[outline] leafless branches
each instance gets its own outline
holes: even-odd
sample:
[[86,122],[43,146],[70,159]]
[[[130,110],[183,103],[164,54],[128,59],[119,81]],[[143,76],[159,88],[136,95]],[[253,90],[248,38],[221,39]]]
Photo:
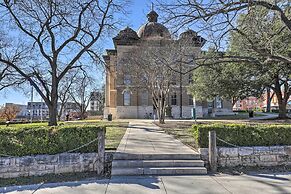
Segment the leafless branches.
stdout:
[[[257,56],[252,57],[256,60],[251,60],[252,63],[257,62],[259,57],[263,60],[259,62],[266,64],[276,62],[291,63],[290,53],[278,52],[273,52],[275,47],[271,48],[272,40],[283,34],[286,37],[284,41],[290,42],[291,30],[291,4],[289,0],[272,1],[240,0],[225,0],[227,1],[215,0],[206,1],[198,0],[189,1],[187,0],[178,0],[176,1],[160,1],[159,4],[160,8],[164,14],[165,23],[171,26],[171,28],[174,32],[178,32],[183,28],[187,28],[191,27],[196,29],[207,36],[208,45],[218,51],[221,50],[225,52],[230,43],[229,37],[231,33],[237,33],[245,39],[245,42],[253,52],[256,52]],[[262,21],[267,22],[267,19],[271,20],[279,26],[281,27],[278,28],[274,25],[265,25],[270,29],[264,29],[264,31],[255,31],[257,27],[262,26]],[[235,58],[234,56],[230,57],[226,54],[219,58],[218,61],[232,59],[236,62],[240,62],[240,60],[241,56]],[[253,23],[258,23],[253,30],[245,31],[246,23]],[[259,9],[268,12],[264,15],[260,15],[256,13]],[[259,37],[268,37],[268,39],[258,44]],[[245,15],[244,19],[239,19],[244,15]],[[242,60],[243,64],[246,60]],[[249,61],[251,59],[247,56]],[[285,51],[287,50],[284,46]]]
[[[50,113],[50,125],[56,125],[56,109],[58,98],[58,91],[60,82],[69,72],[84,66],[84,64],[100,63],[99,42],[103,37],[107,33],[115,29],[119,23],[114,15],[125,12],[123,7],[127,2],[119,0],[103,0],[99,1],[93,0],[48,1],[32,0],[19,0],[15,1],[7,0],[3,0],[0,4],[0,12],[4,22],[1,22],[1,28],[12,32],[7,35],[13,40],[10,44],[0,47],[0,63],[1,67],[9,66],[13,71],[33,86],[48,106]],[[16,52],[10,53],[17,50]]]

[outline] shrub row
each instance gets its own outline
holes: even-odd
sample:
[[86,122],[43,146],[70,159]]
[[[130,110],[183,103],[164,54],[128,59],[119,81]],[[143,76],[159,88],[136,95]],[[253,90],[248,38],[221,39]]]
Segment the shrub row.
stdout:
[[[15,156],[33,155],[40,154],[55,154],[65,152],[73,149],[89,142],[93,140],[97,137],[97,132],[105,127],[102,126],[85,125],[77,126],[71,126],[61,126],[55,127],[41,126],[18,128],[20,127],[10,127],[0,128],[0,154],[3,154]],[[76,152],[86,153],[87,152],[97,152],[97,141],[96,141],[88,146],[82,148]]]
[[[192,126],[192,133],[195,139],[198,146],[204,148],[208,147],[208,132],[215,129],[217,137],[237,146],[264,146],[287,145],[291,145],[291,125],[266,125],[260,124],[256,125],[238,124],[198,124]],[[232,147],[231,146],[222,142],[217,140],[217,145],[225,147]]]

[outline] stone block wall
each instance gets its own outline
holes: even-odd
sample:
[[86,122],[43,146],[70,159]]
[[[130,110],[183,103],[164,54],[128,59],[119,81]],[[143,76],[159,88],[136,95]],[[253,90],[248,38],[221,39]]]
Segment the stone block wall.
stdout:
[[[255,146],[253,147],[245,147],[233,148],[221,147],[217,148],[218,158],[217,157],[218,167],[225,167],[246,166],[272,166],[287,165],[291,165],[291,146],[265,146],[267,147],[261,146]],[[201,159],[208,163],[208,148],[200,148]]]
[[[191,105],[188,106],[182,106],[182,114],[183,118],[192,118],[192,109],[195,107]],[[172,115],[174,119],[176,118],[180,118],[180,106],[172,106]]]
[[98,155],[97,153],[62,153],[64,154],[48,155],[42,155],[30,156],[18,157],[10,158],[0,157],[0,178],[13,178],[23,176],[37,176],[47,174],[56,174],[74,172],[82,172],[97,171],[97,166],[100,165]]

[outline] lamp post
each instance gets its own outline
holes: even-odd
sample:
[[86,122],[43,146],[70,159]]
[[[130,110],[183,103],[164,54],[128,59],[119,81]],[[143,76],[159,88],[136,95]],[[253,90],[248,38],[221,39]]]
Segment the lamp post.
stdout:
[[33,101],[33,87],[31,84],[31,105],[30,110],[31,108],[30,113],[30,121],[32,124],[33,116],[33,105],[32,107]]
[[41,116],[40,114],[41,118],[41,123],[43,120],[43,99],[41,97],[41,108],[40,112],[41,110]]

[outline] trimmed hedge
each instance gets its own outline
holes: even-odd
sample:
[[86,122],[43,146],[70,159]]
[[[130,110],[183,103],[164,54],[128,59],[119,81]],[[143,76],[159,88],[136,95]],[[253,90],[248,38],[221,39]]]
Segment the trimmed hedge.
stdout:
[[[208,132],[212,130],[216,130],[216,136],[228,142],[240,146],[264,146],[287,145],[291,145],[291,125],[266,125],[260,124],[256,125],[238,124],[198,124],[192,126],[192,132],[198,146],[204,148],[208,148]],[[232,147],[231,146],[222,142],[217,140],[217,145],[225,147]]]
[[[106,127],[100,126],[87,125],[79,126],[73,126],[61,126],[55,127],[41,126],[18,128],[20,127],[12,127],[0,128],[0,154],[10,155],[15,156],[20,156],[42,154],[55,154],[65,152],[78,147],[91,141],[97,138],[97,132]],[[91,144],[75,152],[87,153],[85,152],[97,152],[97,140]]]

